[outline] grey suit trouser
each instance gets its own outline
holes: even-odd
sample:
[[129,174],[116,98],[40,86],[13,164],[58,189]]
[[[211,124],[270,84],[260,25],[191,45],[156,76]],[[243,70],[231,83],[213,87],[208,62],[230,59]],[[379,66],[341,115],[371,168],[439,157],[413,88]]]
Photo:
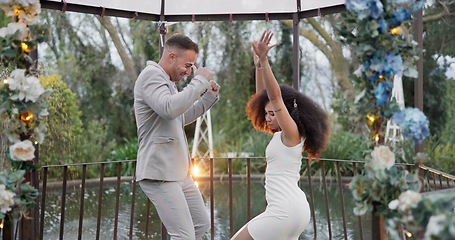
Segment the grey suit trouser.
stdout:
[[139,181],[139,185],[154,205],[160,218],[167,230],[172,240],[198,240],[202,238],[210,227],[210,219],[207,210],[205,206],[200,192],[191,176],[187,176],[183,181],[177,181],[163,182],[159,181],[145,180]]

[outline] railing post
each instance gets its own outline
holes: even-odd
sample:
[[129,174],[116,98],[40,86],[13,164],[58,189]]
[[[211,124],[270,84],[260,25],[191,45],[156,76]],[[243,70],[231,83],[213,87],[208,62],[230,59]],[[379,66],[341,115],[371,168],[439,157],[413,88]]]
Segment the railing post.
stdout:
[[14,230],[14,224],[13,220],[8,216],[10,215],[6,215],[2,222],[3,226],[1,230],[2,230],[2,239],[5,240],[9,240],[13,239],[14,233],[13,228]]
[[383,216],[377,215],[377,205],[375,204],[373,204],[372,217],[372,240],[382,240],[386,239],[386,234],[385,229],[384,220]]

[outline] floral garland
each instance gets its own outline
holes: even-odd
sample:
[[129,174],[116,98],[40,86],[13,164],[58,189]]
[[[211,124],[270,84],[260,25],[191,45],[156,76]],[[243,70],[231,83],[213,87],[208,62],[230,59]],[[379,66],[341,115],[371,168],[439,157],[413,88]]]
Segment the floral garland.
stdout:
[[365,168],[363,172],[353,178],[349,186],[355,200],[354,214],[363,215],[374,209],[375,213],[385,218],[386,222],[387,233],[391,239],[401,239],[397,227],[401,223],[408,237],[415,236],[419,239],[455,239],[455,193],[443,194],[444,198],[437,194],[422,195],[419,191],[421,185],[417,173],[411,173],[395,164],[395,156],[388,146],[382,144],[384,136],[384,125],[390,119],[400,127],[400,131],[404,138],[411,140],[416,144],[420,143],[430,135],[429,128],[429,123],[426,117],[418,108],[407,108],[400,110],[395,100],[391,99],[394,75],[401,75],[414,78],[418,75],[414,63],[417,58],[417,44],[409,39],[407,34],[403,34],[408,28],[414,12],[421,10],[424,5],[425,0],[346,0],[345,5],[348,11],[345,15],[346,21],[341,24],[338,29],[343,41],[352,46],[354,51],[360,58],[361,64],[353,77],[364,89],[356,98],[360,119],[364,119],[370,128],[372,138],[376,141],[376,146],[365,159]]
[[45,98],[50,94],[50,90],[43,88],[33,66],[33,59],[29,56],[30,52],[36,49],[37,44],[44,41],[47,34],[45,29],[38,25],[38,15],[41,10],[39,0],[0,0],[0,6],[9,22],[6,26],[0,27],[0,43],[1,47],[0,54],[1,71],[0,94],[1,99],[0,114],[2,121],[2,136],[6,138],[10,144],[5,157],[1,162],[0,175],[0,220],[4,220],[8,215],[11,220],[25,215],[28,209],[32,208],[38,195],[38,191],[27,182],[25,182],[25,173],[38,167],[32,162],[35,158],[35,144],[42,143],[44,139],[46,128],[42,119],[48,115]]

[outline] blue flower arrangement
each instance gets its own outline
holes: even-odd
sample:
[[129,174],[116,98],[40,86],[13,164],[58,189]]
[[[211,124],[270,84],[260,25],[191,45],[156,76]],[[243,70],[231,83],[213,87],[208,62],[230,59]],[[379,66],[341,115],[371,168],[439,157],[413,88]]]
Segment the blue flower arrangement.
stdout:
[[[418,50],[415,42],[411,41],[402,34],[403,28],[407,27],[412,19],[412,14],[422,8],[425,1],[413,0],[348,0],[344,3],[349,13],[346,18],[347,22],[342,24],[339,31],[343,41],[351,45],[355,53],[359,56],[362,63],[359,69],[359,76],[360,80],[364,79],[364,90],[356,99],[359,106],[359,116],[369,116],[361,118],[365,120],[374,119],[374,122],[369,122],[372,137],[380,142],[384,135],[385,123],[397,112],[401,112],[398,104],[392,99],[393,81],[395,75],[402,75],[414,78],[418,76],[414,65]],[[404,137],[419,143],[429,135],[428,124],[421,124],[420,131],[404,130]],[[399,123],[403,126],[410,126],[414,123],[406,123],[412,119],[405,118]],[[422,118],[426,119],[422,112]],[[421,111],[417,109],[413,111]]]
[[[414,78],[418,76],[414,64],[417,57],[417,44],[402,34],[404,28],[408,28],[413,13],[421,9],[426,1],[420,0],[346,0],[345,5],[348,11],[345,15],[345,21],[338,28],[342,41],[351,46],[361,63],[353,78],[357,78],[363,90],[356,98],[356,104],[359,108],[359,119],[364,119],[369,127],[376,146],[365,157],[365,167],[361,174],[355,175],[349,186],[355,201],[354,214],[363,215],[370,211],[376,213],[375,217],[382,216],[385,220],[387,232],[390,239],[400,239],[404,229],[411,235],[420,239],[455,239],[455,232],[454,193],[440,195],[430,194],[423,196],[419,191],[421,184],[417,173],[410,173],[395,164],[395,155],[391,149],[383,143],[385,123],[390,119],[400,127],[400,131],[404,138],[412,141],[416,144],[420,143],[430,135],[428,121],[424,113],[415,108],[406,108],[401,110],[395,100],[391,99],[395,74]],[[397,228],[400,223],[403,228]]]
[[424,114],[419,110],[415,108],[407,108],[399,112],[395,112],[393,115],[392,120],[400,127],[401,133],[405,138],[411,139],[417,144],[421,143],[422,141],[430,135],[429,128],[429,122]]

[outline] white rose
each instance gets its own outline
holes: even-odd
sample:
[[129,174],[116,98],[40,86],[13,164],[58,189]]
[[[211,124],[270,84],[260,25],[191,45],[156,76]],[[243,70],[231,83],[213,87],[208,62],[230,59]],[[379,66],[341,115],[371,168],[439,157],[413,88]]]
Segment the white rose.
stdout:
[[392,201],[388,204],[389,209],[393,210],[397,209],[397,208],[399,204],[400,203],[398,199],[396,199]]
[[376,146],[372,152],[371,151],[372,160],[372,164],[374,168],[378,167],[382,169],[384,168],[389,169],[395,164],[395,156],[393,152],[386,146],[382,145],[380,146]]
[[6,36],[16,34],[14,33],[19,32],[19,39],[21,39],[21,40],[27,37],[29,33],[29,30],[26,24],[19,22],[12,22],[8,24],[7,27],[0,28],[0,37],[5,38]]
[[22,86],[25,81],[25,69],[16,69],[12,71],[9,78],[8,79],[8,86],[10,90],[22,90]]
[[29,29],[26,24],[19,22],[12,22],[8,24],[8,29],[9,27],[12,35],[18,31],[20,32],[19,36],[21,40],[27,37],[29,33]]
[[399,199],[398,199],[400,204],[399,205],[398,207],[400,211],[405,211],[411,208],[412,208],[416,207],[419,202],[421,201],[422,197],[420,193],[410,190],[408,190],[400,194]]
[[44,89],[41,84],[39,78],[32,76],[28,77],[27,77],[25,82],[27,87],[27,88],[23,89],[25,90],[25,100],[28,101],[36,102],[36,101],[41,95],[44,91]]
[[25,69],[15,69],[10,75],[8,79],[9,88],[12,90],[18,91],[18,93],[12,96],[11,99],[16,100],[22,101],[22,100],[35,102],[41,95],[45,91],[41,84],[39,79],[33,76],[25,77]]
[[15,144],[10,146],[10,151],[11,157],[13,160],[20,161],[24,161],[33,160],[35,156],[34,153],[35,153],[35,149],[31,141],[29,140],[23,140],[25,141],[15,143]]
[[11,207],[14,203],[14,199],[15,193],[8,190],[6,190],[6,186],[2,184],[0,184],[0,213],[5,214],[11,210]]

